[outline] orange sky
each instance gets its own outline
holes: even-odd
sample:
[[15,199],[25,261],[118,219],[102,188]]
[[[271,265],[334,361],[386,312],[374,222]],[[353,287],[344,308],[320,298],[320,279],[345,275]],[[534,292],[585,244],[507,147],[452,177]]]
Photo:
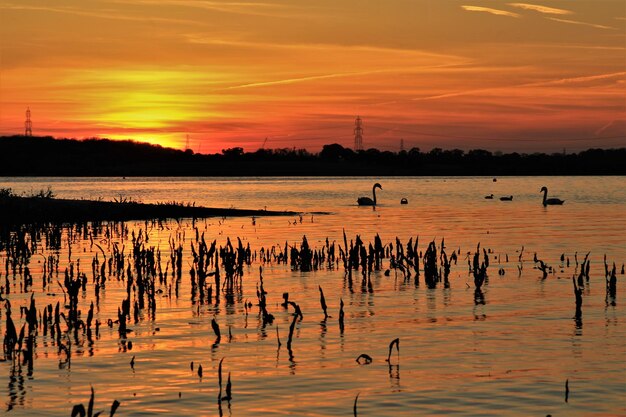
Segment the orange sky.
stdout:
[[486,0],[395,0],[375,1],[341,0],[290,1],[118,0],[0,0],[0,134],[22,134],[26,107],[31,109],[35,136],[128,138],[182,148],[188,133],[193,151],[206,153],[237,145],[254,152],[268,137],[266,148],[295,147],[318,151],[323,144],[336,142],[352,148],[354,118],[360,114],[364,124],[364,146],[397,151],[403,138],[405,148],[482,148],[506,151],[555,151],[626,146],[626,3],[622,0],[569,0],[532,3]]

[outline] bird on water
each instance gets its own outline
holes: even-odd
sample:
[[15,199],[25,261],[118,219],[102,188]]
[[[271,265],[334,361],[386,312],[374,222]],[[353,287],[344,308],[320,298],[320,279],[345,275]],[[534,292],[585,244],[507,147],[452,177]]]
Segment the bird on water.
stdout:
[[562,205],[565,201],[557,198],[547,198],[548,191],[547,187],[543,186],[540,191],[544,193],[543,200],[543,204],[544,206],[551,205]]
[[372,199],[368,197],[358,197],[357,202],[359,206],[375,206],[376,204],[376,188],[378,188],[382,190],[382,186],[378,183],[374,183],[372,190],[373,199]]

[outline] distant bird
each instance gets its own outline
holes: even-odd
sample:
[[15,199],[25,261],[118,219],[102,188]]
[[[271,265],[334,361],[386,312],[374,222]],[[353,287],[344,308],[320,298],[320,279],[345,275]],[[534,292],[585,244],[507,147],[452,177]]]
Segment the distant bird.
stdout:
[[544,206],[551,205],[561,205],[565,202],[564,201],[557,198],[547,198],[548,191],[547,187],[543,186],[540,191],[544,193],[543,200],[543,204]]
[[403,204],[408,204],[408,199],[406,198],[402,198],[400,203]]
[[486,196],[483,198],[488,199],[493,199],[494,195],[492,194]]
[[382,191],[382,187],[379,183],[375,183],[372,188],[373,200],[368,197],[359,197],[357,201],[358,205],[361,206],[375,206],[376,204],[376,191],[375,193],[376,188],[380,188]]
[[504,196],[500,197],[500,200],[503,201],[511,201],[513,200],[513,196],[511,195],[509,196]]

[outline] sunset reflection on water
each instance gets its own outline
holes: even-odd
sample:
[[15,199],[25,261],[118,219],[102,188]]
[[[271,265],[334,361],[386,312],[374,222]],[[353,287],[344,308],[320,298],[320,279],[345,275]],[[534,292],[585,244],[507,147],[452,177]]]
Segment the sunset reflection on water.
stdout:
[[[0,362],[0,373],[6,378],[5,399],[16,415],[68,415],[73,404],[88,402],[90,385],[95,388],[95,410],[107,413],[114,398],[122,402],[118,415],[218,415],[217,367],[223,357],[223,376],[232,375],[233,400],[222,404],[223,415],[290,415],[319,416],[351,414],[357,393],[359,415],[568,415],[573,416],[625,414],[625,315],[621,305],[626,293],[619,270],[625,260],[626,188],[622,177],[506,177],[493,182],[491,178],[369,178],[149,179],[2,179],[0,186],[19,192],[51,187],[60,198],[112,198],[122,196],[149,202],[166,201],[194,201],[198,205],[304,211],[303,217],[239,218],[170,221],[148,225],[148,245],[161,248],[163,267],[169,258],[169,237],[185,235],[183,271],[178,298],[166,288],[157,297],[155,320],[142,310],[138,323],[130,322],[132,350],[120,343],[117,326],[107,327],[126,295],[126,283],[110,276],[102,292],[96,317],[102,322],[99,339],[72,346],[71,366],[60,366],[63,357],[49,336],[38,335],[33,374],[11,376],[11,362]],[[450,288],[417,286],[395,269],[385,276],[389,258],[371,276],[372,292],[361,286],[361,272],[355,272],[350,290],[341,264],[311,272],[292,271],[288,264],[263,264],[263,282],[274,323],[263,328],[257,301],[260,261],[244,268],[243,286],[230,305],[222,295],[219,303],[195,303],[190,296],[191,243],[195,238],[195,229],[220,245],[240,239],[257,254],[261,247],[300,245],[305,234],[311,246],[320,250],[326,240],[343,245],[343,229],[349,242],[359,234],[367,246],[379,232],[384,244],[419,238],[418,250],[424,251],[432,239],[439,246],[444,238],[447,253],[460,249],[460,256],[450,275]],[[490,249],[489,281],[483,288],[484,304],[475,303],[473,278],[469,275],[466,254],[478,246]],[[575,274],[575,256],[579,262],[591,251],[591,277],[583,292],[582,323],[573,320],[575,307],[571,279]],[[38,308],[64,298],[57,283],[44,294],[37,279],[42,276],[42,256],[34,255],[29,266],[34,278],[33,289]],[[72,258],[91,279],[91,260],[101,252],[86,239],[72,243]],[[606,303],[603,255],[618,266],[617,304]],[[14,320],[19,330],[23,321],[18,307],[28,305],[31,293],[19,293],[20,277],[9,279]],[[301,307],[304,318],[295,325],[291,359],[286,347],[293,309],[280,306],[284,291]],[[374,181],[383,184],[377,209],[356,206],[356,197],[370,193]],[[560,207],[542,207],[539,188],[545,184],[553,194],[567,201]],[[533,261],[534,254],[556,269],[543,281]],[[79,294],[79,306],[84,315],[95,295],[92,285]],[[400,354],[387,363],[389,341],[400,337]],[[131,244],[114,235],[110,242],[100,235],[96,241],[107,251],[114,240],[125,244],[127,255]],[[330,316],[326,321],[320,306],[318,285],[323,288]],[[345,302],[345,331],[341,335],[338,323],[340,298]],[[212,317],[219,323],[223,338],[216,346],[211,324]],[[69,263],[66,238],[59,255],[61,271]],[[146,230],[146,222],[127,222],[128,231]],[[359,365],[355,359],[364,352],[374,359],[370,365]],[[571,389],[568,402],[563,401],[565,380]],[[499,195],[514,195],[513,202],[498,201]],[[43,245],[38,249],[45,255],[54,253]],[[561,253],[570,260],[570,267],[560,261]],[[403,196],[410,200],[407,206],[398,204]],[[4,308],[0,332],[5,333]],[[254,304],[246,312],[244,301]],[[493,192],[495,200],[482,198]]]

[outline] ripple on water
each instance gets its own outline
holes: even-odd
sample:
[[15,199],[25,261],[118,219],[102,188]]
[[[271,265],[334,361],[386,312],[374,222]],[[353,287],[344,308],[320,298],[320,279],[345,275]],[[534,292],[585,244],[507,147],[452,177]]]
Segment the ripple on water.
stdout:
[[[253,226],[250,219],[211,219],[195,222],[208,240],[217,239],[220,245],[239,236],[253,251],[272,246],[299,245],[305,234],[313,247],[321,248],[327,239],[342,243],[345,228],[349,242],[358,233],[368,243],[378,232],[385,243],[419,237],[419,249],[424,251],[429,240],[445,238],[446,253],[460,249],[458,264],[452,266],[449,288],[426,289],[422,276],[419,287],[394,270],[388,277],[382,271],[371,274],[373,293],[362,287],[360,273],[354,272],[352,292],[341,268],[301,274],[284,265],[265,265],[263,275],[269,310],[276,317],[273,325],[262,328],[257,304],[258,263],[244,269],[243,288],[234,305],[192,304],[190,294],[190,241],[195,234],[191,221],[172,222],[151,229],[149,245],[160,246],[164,265],[169,260],[169,237],[185,233],[183,272],[178,297],[157,297],[156,319],[143,310],[139,323],[130,322],[132,349],[120,342],[117,326],[102,325],[97,340],[72,344],[71,364],[66,364],[51,336],[38,335],[33,376],[12,374],[10,362],[0,362],[0,374],[5,376],[4,395],[14,415],[68,415],[73,404],[87,403],[92,385],[96,393],[96,411],[107,413],[114,398],[122,402],[118,415],[218,415],[217,368],[222,357],[224,380],[231,372],[233,402],[222,402],[222,413],[233,416],[272,415],[333,416],[350,415],[357,392],[359,415],[414,415],[497,416],[560,415],[624,415],[626,315],[621,307],[626,291],[618,275],[617,306],[606,305],[602,255],[621,266],[626,257],[624,238],[626,188],[622,178],[555,178],[504,178],[493,184],[490,178],[452,179],[384,178],[383,204],[375,210],[355,206],[354,196],[371,187],[371,179],[333,180],[337,187],[328,192],[329,179],[189,180],[130,179],[122,183],[109,180],[50,181],[60,197],[92,196],[107,199],[141,188],[143,201],[196,200],[197,204],[245,206],[249,208],[327,210],[335,214],[301,219],[259,218]],[[483,288],[484,304],[475,304],[473,278],[468,275],[466,253],[473,253],[478,243],[492,251],[488,282]],[[96,318],[103,322],[114,317],[126,294],[126,283],[111,277],[102,291]],[[580,260],[591,251],[591,278],[583,293],[582,321],[577,324],[571,276],[576,276],[575,252]],[[84,314],[94,296],[90,264],[97,251],[79,237],[71,249],[89,278],[88,291],[79,293],[79,307]],[[280,307],[283,291],[301,306],[305,318],[295,325],[292,358],[285,347],[293,310]],[[53,279],[54,295],[44,296],[39,285],[43,264],[31,261],[37,307],[64,299]],[[19,293],[20,276],[10,283],[14,319],[20,319],[19,307],[28,305],[31,293]],[[541,207],[538,189],[545,184],[567,202],[563,207]],[[532,260],[534,253],[557,270],[543,281]],[[7,186],[30,189],[47,188],[47,179],[32,179]],[[318,284],[323,287],[331,318],[322,323]],[[385,363],[390,340],[400,337],[400,355]],[[222,330],[222,342],[215,347],[210,322],[214,316]],[[492,192],[496,195],[515,194],[513,202],[487,201],[481,197]],[[342,336],[337,323],[340,297],[345,302],[345,330]],[[61,274],[68,262],[67,238],[60,253]],[[374,358],[371,365],[358,365],[355,360],[363,352]],[[408,206],[393,205],[401,196],[410,199]],[[564,400],[566,379],[571,390],[567,404]],[[129,222],[129,229],[137,231],[145,224]],[[247,314],[242,304],[246,299],[254,304]],[[561,253],[571,260],[569,267],[560,263]],[[276,325],[283,345],[278,349]],[[0,334],[5,332],[4,308]],[[203,366],[203,378],[198,377],[198,365]],[[517,260],[524,245],[523,262]],[[228,342],[229,325],[233,338]],[[605,196],[607,187],[615,191]]]

